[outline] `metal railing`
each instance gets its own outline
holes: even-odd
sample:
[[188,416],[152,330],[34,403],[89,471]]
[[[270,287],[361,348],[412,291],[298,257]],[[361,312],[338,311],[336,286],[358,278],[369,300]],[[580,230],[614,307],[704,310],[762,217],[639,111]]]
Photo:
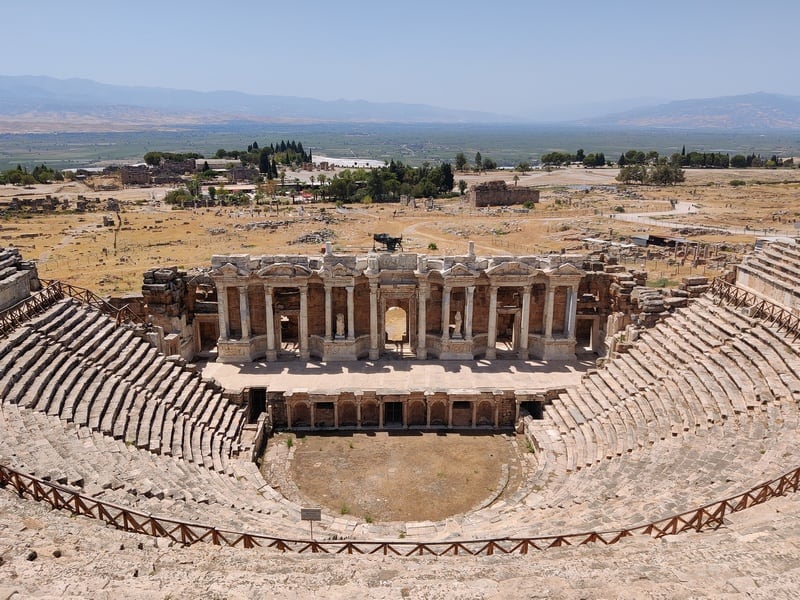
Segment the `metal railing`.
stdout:
[[777,326],[779,332],[785,331],[787,335],[793,336],[793,342],[800,338],[800,317],[780,305],[767,300],[753,292],[740,288],[719,278],[714,278],[709,291],[721,299],[737,307],[747,306],[750,310],[750,316],[760,319]]
[[627,537],[639,534],[657,538],[689,531],[697,532],[721,527],[726,516],[798,490],[800,486],[800,467],[740,494],[676,515],[646,524],[618,530],[532,537],[508,537],[468,540],[427,542],[423,541],[313,540],[281,538],[258,533],[240,532],[153,515],[90,497],[60,485],[37,478],[0,464],[0,488],[10,488],[21,498],[28,496],[35,500],[46,502],[56,509],[63,509],[75,514],[99,520],[123,531],[164,538],[186,545],[207,541],[215,545],[249,548],[260,547],[276,549],[283,552],[339,554],[377,554],[399,556],[439,556],[511,554],[526,554],[531,551],[557,547],[593,544],[612,545]]

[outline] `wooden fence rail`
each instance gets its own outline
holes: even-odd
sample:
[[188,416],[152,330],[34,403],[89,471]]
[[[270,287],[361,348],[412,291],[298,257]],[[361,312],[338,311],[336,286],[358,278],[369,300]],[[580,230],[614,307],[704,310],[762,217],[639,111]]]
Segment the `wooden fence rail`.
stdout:
[[11,488],[20,498],[29,497],[74,514],[99,520],[123,531],[164,538],[186,545],[204,542],[220,545],[248,548],[262,547],[275,549],[284,552],[338,554],[379,554],[389,556],[469,556],[503,554],[527,554],[531,551],[556,547],[592,544],[613,545],[632,535],[645,535],[657,538],[689,531],[699,532],[720,527],[728,515],[798,490],[800,486],[800,467],[738,495],[651,523],[613,531],[580,533],[535,537],[506,537],[502,538],[428,542],[420,541],[318,540],[286,539],[259,533],[230,531],[209,525],[156,516],[90,497],[61,485],[46,481],[0,464],[0,488]]
[[45,310],[64,297],[64,291],[59,283],[56,282],[45,287],[37,293],[8,308],[0,313],[0,335],[5,335],[29,319]]
[[126,305],[120,308],[114,306],[90,290],[55,280],[41,280],[45,287],[41,290],[4,311],[0,312],[0,335],[4,335],[19,326],[32,317],[44,311],[58,301],[66,297],[70,297],[86,305],[94,308],[114,319],[117,325],[126,322],[145,324],[145,320]]
[[710,291],[719,298],[737,307],[749,307],[751,317],[757,318],[776,325],[779,331],[784,331],[793,337],[793,342],[800,338],[800,317],[783,307],[749,291],[727,282],[719,278],[715,278],[711,283]]

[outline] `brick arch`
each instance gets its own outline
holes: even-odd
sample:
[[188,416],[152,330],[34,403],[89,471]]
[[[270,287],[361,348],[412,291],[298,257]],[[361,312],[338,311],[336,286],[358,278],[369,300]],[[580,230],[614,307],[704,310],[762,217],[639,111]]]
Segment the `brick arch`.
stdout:
[[447,405],[442,401],[435,401],[431,406],[431,425],[448,425]]
[[482,400],[477,407],[476,422],[476,426],[494,426],[494,408],[492,403],[486,400]]
[[338,407],[339,411],[339,425],[345,427],[354,427],[358,424],[357,419],[357,410],[355,402],[351,401],[341,401]]
[[376,427],[379,425],[379,404],[375,401],[367,401],[362,404],[361,413],[361,419],[362,425]]
[[427,425],[427,409],[424,401],[420,400],[409,402],[408,411],[408,426],[423,427]]

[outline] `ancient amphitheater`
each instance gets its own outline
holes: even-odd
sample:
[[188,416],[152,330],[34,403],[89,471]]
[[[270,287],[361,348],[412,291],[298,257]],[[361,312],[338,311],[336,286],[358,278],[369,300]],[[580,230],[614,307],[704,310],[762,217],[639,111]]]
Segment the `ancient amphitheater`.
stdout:
[[[421,317],[406,324],[418,359],[423,351],[494,359],[499,318],[510,324],[508,345],[517,360],[578,347],[599,350],[599,331],[609,353],[575,385],[531,392],[522,374],[517,390],[458,394],[436,420],[436,397],[377,393],[363,399],[335,394],[276,397],[262,391],[224,389],[180,355],[206,352],[205,338],[219,336],[219,348],[251,360],[268,352],[281,361],[281,348],[270,320],[250,324],[248,285],[271,273],[224,268],[225,260],[204,276],[146,275],[142,304],[124,307],[56,282],[39,283],[35,268],[12,249],[0,253],[0,597],[273,597],[793,597],[800,582],[798,432],[800,389],[800,246],[776,240],[751,253],[724,281],[687,281],[682,290],[665,295],[640,286],[643,274],[593,260],[520,258],[431,262],[426,271],[416,257],[409,268],[418,281],[424,270],[426,298],[439,298],[422,309],[395,274],[380,282],[377,256],[366,261],[363,272],[332,272],[343,291],[325,292],[324,269],[296,268],[279,276],[304,276],[297,312],[284,296],[285,319],[267,312],[298,340],[286,353],[335,352],[338,339],[345,351],[377,358],[387,349],[372,323],[393,307]],[[311,540],[298,506],[273,489],[254,462],[273,427],[345,427],[339,411],[353,413],[352,428],[385,426],[392,416],[398,428],[513,427],[527,438],[532,449],[522,485],[509,496],[440,522],[374,523],[324,511]],[[271,311],[272,298],[259,280],[258,312]],[[220,281],[235,286],[222,302],[215,295]],[[346,403],[376,407],[372,421]],[[369,310],[359,310],[359,277],[367,277],[362,298]],[[311,317],[315,285],[323,312]],[[291,413],[308,406],[304,421],[292,423]],[[504,287],[523,290],[516,302]],[[417,400],[432,408],[415,414]],[[385,283],[388,294],[370,294]]]

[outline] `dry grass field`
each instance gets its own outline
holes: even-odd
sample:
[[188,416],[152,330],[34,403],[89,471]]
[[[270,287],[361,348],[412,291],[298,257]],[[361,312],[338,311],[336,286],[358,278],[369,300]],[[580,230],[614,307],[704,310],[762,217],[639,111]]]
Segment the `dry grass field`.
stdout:
[[[479,254],[521,254],[582,250],[581,238],[596,237],[625,241],[630,234],[645,232],[675,235],[666,228],[611,219],[611,214],[668,211],[672,200],[694,203],[696,214],[658,217],[688,224],[749,227],[761,233],[774,227],[775,233],[794,234],[793,222],[800,214],[800,175],[794,170],[688,170],[686,184],[665,188],[615,185],[616,169],[567,168],[548,172],[536,171],[521,176],[516,184],[540,187],[542,202],[532,210],[514,209],[475,210],[459,198],[436,201],[434,209],[403,207],[397,204],[349,205],[339,210],[332,202],[282,207],[277,211],[269,206],[174,210],[159,201],[169,188],[141,188],[96,192],[80,182],[26,187],[0,186],[0,206],[14,198],[42,198],[47,195],[74,200],[80,195],[99,200],[95,212],[9,213],[0,218],[0,244],[19,247],[25,257],[37,260],[41,277],[61,279],[106,295],[138,291],[143,270],[155,266],[205,267],[217,253],[320,253],[323,239],[329,239],[337,252],[364,252],[372,248],[372,233],[403,234],[404,250],[434,254],[464,252],[468,240],[474,240]],[[692,235],[693,240],[731,244],[753,243],[756,234],[736,235],[722,232]],[[116,216],[101,209],[110,196],[121,202],[121,227],[103,227],[103,216]],[[502,178],[514,186],[514,172],[455,175],[469,183]],[[665,278],[689,273],[691,266],[648,264]],[[311,173],[292,173],[301,181],[308,181]],[[743,185],[730,185],[733,180],[744,181]]]

